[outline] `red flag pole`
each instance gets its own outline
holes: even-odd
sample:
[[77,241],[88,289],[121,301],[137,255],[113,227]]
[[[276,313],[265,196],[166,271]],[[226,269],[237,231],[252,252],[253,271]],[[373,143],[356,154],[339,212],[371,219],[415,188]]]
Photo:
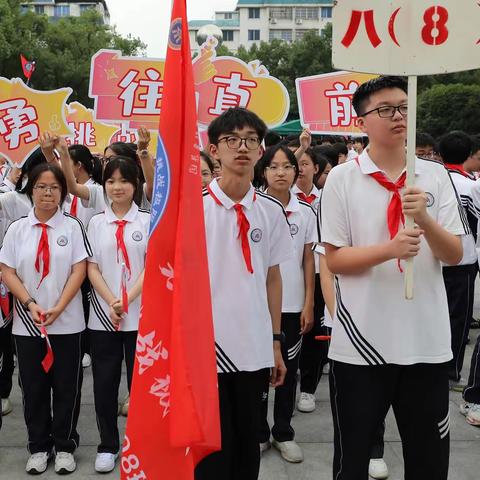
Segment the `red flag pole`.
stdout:
[[174,0],[173,5],[163,83],[163,95],[152,207],[150,235],[147,254],[142,301],[142,311],[138,335],[136,357],[125,442],[122,453],[121,476],[123,480],[134,478],[160,478],[180,480],[193,480],[195,465],[206,455],[220,448],[220,435],[216,365],[204,223],[197,131],[197,116],[185,0]]

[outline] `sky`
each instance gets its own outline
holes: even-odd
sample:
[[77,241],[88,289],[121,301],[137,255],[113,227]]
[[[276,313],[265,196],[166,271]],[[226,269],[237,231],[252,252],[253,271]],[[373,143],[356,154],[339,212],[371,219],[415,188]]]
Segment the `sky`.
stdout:
[[[153,58],[164,58],[166,51],[168,29],[172,0],[107,0],[111,18],[111,26],[115,25],[118,33],[124,36],[130,34],[135,37],[139,37],[147,46],[147,56]],[[189,20],[212,19],[216,10],[234,10],[237,0],[187,0],[187,14]]]

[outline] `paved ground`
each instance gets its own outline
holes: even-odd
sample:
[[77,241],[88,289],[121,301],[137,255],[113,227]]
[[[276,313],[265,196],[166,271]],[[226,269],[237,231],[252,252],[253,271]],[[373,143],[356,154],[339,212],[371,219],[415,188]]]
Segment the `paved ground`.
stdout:
[[[301,445],[306,459],[302,464],[294,465],[284,462],[276,450],[271,450],[265,453],[262,459],[260,480],[324,480],[331,479],[331,462],[333,454],[333,428],[329,403],[327,378],[322,378],[317,394],[317,408],[314,413],[306,414],[297,412],[293,420],[297,440]],[[478,480],[480,464],[480,429],[468,425],[458,410],[462,394],[452,392],[450,396],[451,410],[451,458],[450,479],[455,480]],[[15,384],[12,396],[14,411],[3,419],[4,423],[0,436],[0,480],[20,480],[33,477],[23,473],[27,457],[26,444],[26,433],[23,418],[20,392],[15,380]],[[82,408],[79,424],[81,445],[76,454],[78,467],[76,472],[68,477],[74,479],[119,479],[118,467],[112,474],[99,476],[94,471],[93,465],[98,439],[93,402],[91,369],[86,369],[83,389]],[[402,451],[394,418],[390,411],[387,421],[385,452],[385,459],[390,469],[392,480],[399,480],[403,478]],[[47,472],[38,478],[45,479],[58,479],[51,465]],[[467,376],[472,349],[471,345],[467,349],[464,376]],[[477,293],[475,317],[480,316],[480,298]],[[470,330],[472,344],[480,330]],[[120,417],[120,426],[124,426],[126,420]],[[125,386],[123,382],[121,396],[125,395]],[[174,479],[151,479],[155,480],[176,480]]]

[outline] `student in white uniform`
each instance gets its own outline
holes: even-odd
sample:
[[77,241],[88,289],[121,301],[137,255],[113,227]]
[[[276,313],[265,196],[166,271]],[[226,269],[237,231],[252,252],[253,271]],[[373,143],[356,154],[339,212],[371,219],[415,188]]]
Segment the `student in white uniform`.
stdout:
[[[100,438],[95,464],[96,471],[105,473],[113,470],[120,447],[119,435],[117,423],[118,395],[123,360],[125,360],[129,391],[131,385],[138,328],[150,216],[148,212],[139,209],[133,200],[138,186],[138,168],[130,159],[122,157],[113,157],[105,167],[103,181],[105,193],[110,202],[104,213],[94,216],[89,223],[88,234],[94,255],[88,260],[88,274],[92,287],[89,326],[96,415]],[[123,304],[121,291],[122,271],[124,272],[125,287],[128,297],[128,305]]]
[[[16,299],[13,323],[13,332],[18,360],[19,382],[22,389],[25,420],[28,434],[28,448],[31,455],[25,469],[30,473],[41,473],[46,470],[50,458],[55,451],[55,472],[65,474],[73,472],[77,468],[73,454],[79,443],[79,436],[76,429],[80,405],[82,378],[81,355],[81,334],[84,324],[80,288],[86,273],[86,259],[91,253],[84,228],[78,220],[62,212],[61,206],[67,194],[65,177],[57,166],[44,163],[36,167],[30,174],[25,190],[26,194],[32,201],[34,206],[27,215],[12,223],[6,233],[0,255],[0,260],[3,280]],[[43,324],[46,328],[53,353],[53,364],[47,374],[42,365],[47,350],[47,340],[42,337],[40,328]]]
[[477,233],[477,226],[480,212],[474,205],[472,192],[476,183],[475,179],[463,169],[463,164],[471,154],[473,144],[470,136],[461,131],[453,131],[442,136],[438,142],[438,148],[453,183],[463,210],[462,216],[466,221],[467,234],[462,236],[463,252],[463,258],[457,266],[443,266],[443,275],[448,299],[452,341],[452,349],[453,357],[449,365],[449,378],[452,389],[462,392],[465,384],[461,377],[468,334],[473,313],[475,281],[478,271],[478,261],[473,232]]
[[[442,263],[454,265],[461,261],[463,249],[460,236],[465,233],[454,189],[443,165],[433,161],[416,159],[415,187],[404,188],[406,159],[407,85],[402,78],[381,76],[360,86],[353,97],[354,108],[359,115],[359,128],[370,137],[369,147],[354,161],[335,167],[330,174],[322,195],[322,237],[329,269],[335,274],[336,304],[329,355],[331,362],[330,375],[331,403],[334,421],[334,477],[339,480],[367,478],[373,435],[392,405],[403,444],[405,478],[412,480],[447,480],[449,457],[449,403],[448,362],[452,359],[447,299],[441,271]],[[405,300],[403,259],[415,257],[413,300]],[[403,229],[404,214],[413,217],[418,229]]]
[[204,204],[207,250],[212,298],[213,319],[216,345],[222,450],[206,457],[198,465],[195,472],[195,480],[257,480],[260,460],[258,437],[262,391],[271,369],[271,386],[282,385],[286,371],[281,352],[281,277],[279,264],[291,258],[293,245],[285,213],[280,202],[265,194],[254,190],[251,181],[254,166],[262,154],[261,144],[266,132],[266,125],[256,114],[242,108],[231,108],[215,119],[209,126],[210,155],[222,163],[222,176],[212,182],[204,192]]
[[[83,145],[71,145],[68,150],[71,158],[74,175],[77,183],[84,185],[101,185],[102,181],[102,166],[99,160],[95,158],[87,147]],[[66,200],[64,209],[80,220],[87,229],[90,220],[96,212],[94,208],[86,208],[81,200],[77,196],[69,195]],[[85,322],[88,324],[89,313],[90,309],[90,284],[87,277],[82,285],[82,299],[84,311]],[[82,343],[82,350],[83,356],[81,365],[85,368],[91,365],[90,349],[88,333],[88,328],[83,332]]]
[[298,174],[298,163],[294,153],[285,146],[278,145],[267,149],[260,162],[266,183],[265,192],[281,202],[286,212],[294,245],[293,258],[279,265],[282,278],[282,308],[281,329],[285,336],[285,340],[282,346],[282,352],[287,371],[284,384],[275,389],[274,414],[274,423],[271,431],[267,420],[268,404],[268,382],[266,382],[262,402],[262,418],[260,424],[260,446],[263,451],[270,447],[270,433],[273,438],[273,446],[278,449],[285,460],[294,463],[303,462],[303,454],[301,448],[294,440],[295,432],[291,425],[291,419],[295,405],[296,381],[303,335],[313,327],[313,314],[315,267],[312,247],[317,240],[315,212],[309,204],[300,200],[290,192]]

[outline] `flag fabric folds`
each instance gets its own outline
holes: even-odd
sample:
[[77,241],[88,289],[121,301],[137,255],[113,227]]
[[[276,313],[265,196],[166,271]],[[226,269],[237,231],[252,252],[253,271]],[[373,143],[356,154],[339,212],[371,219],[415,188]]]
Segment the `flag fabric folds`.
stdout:
[[35,70],[35,62],[33,61],[28,61],[21,53],[20,57],[23,73],[28,82],[29,81]]
[[203,211],[197,131],[196,106],[185,0],[174,0],[173,4],[164,77],[160,130],[155,170],[155,182],[152,202],[150,235],[147,253],[141,315],[137,344],[134,374],[124,446],[122,452],[121,479],[139,478],[189,480],[194,478],[194,466],[206,455],[221,448],[215,350]]

